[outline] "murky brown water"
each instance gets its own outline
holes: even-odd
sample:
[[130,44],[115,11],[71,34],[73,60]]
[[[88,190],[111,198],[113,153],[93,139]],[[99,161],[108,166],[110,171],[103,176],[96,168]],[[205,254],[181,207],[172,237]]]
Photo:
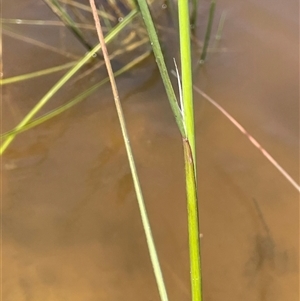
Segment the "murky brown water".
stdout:
[[[62,115],[30,131],[18,136],[4,155],[2,169],[3,195],[2,202],[2,295],[4,300],[159,300],[150,262],[117,117],[109,88],[105,86],[100,92]],[[294,301],[299,299],[298,238],[299,194],[227,119],[201,97],[195,93],[200,208],[201,212],[202,252],[205,301],[276,300]],[[226,108],[278,161],[295,180],[299,179],[299,100],[298,3],[277,1],[228,1],[217,2],[217,20],[223,10],[227,12],[223,36],[217,48],[223,51],[211,52],[205,65],[195,79],[195,84]],[[153,62],[149,60],[133,72],[118,79],[125,113],[157,247],[171,300],[190,300],[185,195],[181,140]],[[3,132],[12,128],[56,81],[62,75],[53,75],[48,77],[2,87]],[[67,61],[65,57],[18,40],[3,34],[5,77],[50,67]],[[75,56],[82,56],[82,47],[65,29],[21,25],[12,27],[22,35],[32,37],[70,52]],[[27,0],[11,7],[9,2],[3,2],[3,17],[26,19],[54,18],[40,1]],[[60,104],[97,80],[99,75],[95,75],[93,79],[87,78],[57,94],[43,112]],[[209,1],[201,1],[201,16],[206,16]],[[203,36],[203,30],[199,30],[199,37]]]

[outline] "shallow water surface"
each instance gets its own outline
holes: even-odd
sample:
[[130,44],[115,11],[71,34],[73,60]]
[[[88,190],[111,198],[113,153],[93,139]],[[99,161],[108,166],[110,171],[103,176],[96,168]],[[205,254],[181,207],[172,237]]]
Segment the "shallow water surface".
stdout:
[[[2,295],[6,301],[49,300],[159,300],[158,294],[149,258],[121,133],[110,89],[108,85],[86,100],[59,116],[17,137],[4,154],[2,165],[2,234]],[[298,238],[299,194],[226,118],[195,92],[195,112],[198,160],[197,165],[201,221],[204,301],[282,301],[293,301],[299,298]],[[291,2],[249,0],[245,1],[228,0],[217,2],[215,31],[222,11],[227,13],[221,40],[210,49],[207,62],[195,76],[195,84],[229,111],[271,154],[295,180],[299,180],[299,147],[298,4]],[[152,58],[144,63],[117,80],[136,161],[170,300],[190,300],[183,156],[181,140]],[[3,58],[4,78],[58,65],[82,55],[85,51],[71,34],[62,27],[52,27],[21,25],[10,25],[4,28],[52,45],[65,52],[56,53],[3,33]],[[50,88],[60,77],[62,73],[2,87],[3,131],[11,129]],[[9,2],[3,3],[3,18],[38,19],[57,20],[41,1],[28,0],[12,6]],[[65,102],[99,80],[103,74],[99,73],[72,81],[42,109],[46,112]],[[201,1],[198,37],[203,38],[209,1]]]

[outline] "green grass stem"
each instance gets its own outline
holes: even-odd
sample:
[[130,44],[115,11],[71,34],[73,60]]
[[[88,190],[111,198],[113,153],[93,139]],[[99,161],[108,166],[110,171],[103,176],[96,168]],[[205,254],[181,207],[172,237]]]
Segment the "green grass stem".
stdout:
[[190,37],[189,14],[188,3],[184,0],[178,0],[179,24],[180,46],[181,69],[182,75],[182,88],[183,104],[184,114],[186,118],[186,136],[191,146],[193,157],[195,163],[195,152],[194,129],[193,90],[192,85],[191,60]]
[[181,68],[182,74],[182,95],[183,111],[186,133],[186,138],[183,139],[186,179],[187,206],[188,218],[189,248],[190,260],[190,267],[191,287],[192,301],[202,301],[202,284],[201,269],[200,246],[200,236],[198,210],[197,188],[196,165],[195,132],[194,125],[193,92],[191,56],[190,41],[190,34],[189,11],[188,2],[185,0],[178,0],[179,23],[180,45]]
[[202,273],[201,266],[200,243],[200,233],[199,226],[198,207],[197,184],[195,166],[195,162],[193,161],[192,150],[188,139],[183,138],[184,158],[185,163],[186,183],[187,203],[188,223],[189,248],[190,266],[190,275],[191,289],[192,301],[203,301],[202,290]]
[[[96,52],[100,50],[100,43],[89,52],[69,71],[53,86],[35,106],[25,117],[17,126],[16,129],[20,129],[28,123],[37,113],[66,82],[86,63],[93,57]],[[107,43],[111,41],[118,33],[128,25],[137,14],[137,10],[133,10],[127,15],[121,23],[120,23],[107,35],[106,40]],[[8,147],[13,140],[17,134],[13,134],[8,137],[1,145],[0,150],[0,155],[2,155],[7,147]]]

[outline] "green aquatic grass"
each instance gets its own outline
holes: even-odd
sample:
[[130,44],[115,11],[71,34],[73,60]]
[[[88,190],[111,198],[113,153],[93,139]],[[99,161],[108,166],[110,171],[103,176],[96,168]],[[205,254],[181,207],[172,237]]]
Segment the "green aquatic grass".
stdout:
[[182,110],[184,123],[186,131],[186,138],[183,138],[186,184],[187,202],[188,224],[189,243],[190,265],[191,289],[192,301],[202,301],[202,280],[201,267],[200,244],[199,218],[198,213],[197,181],[196,168],[196,158],[195,135],[193,96],[192,67],[191,59],[190,36],[189,9],[187,0],[178,0],[179,23],[180,45],[180,50],[182,77]]
[[[109,82],[108,76],[107,78],[87,89],[71,100],[55,109],[45,114],[40,117],[35,119],[28,123],[20,129],[13,129],[2,134],[0,136],[1,139],[7,139],[10,135],[14,134],[18,134],[33,128],[61,114],[82,101],[99,89],[100,87]],[[139,56],[114,73],[115,77],[119,76],[127,72],[134,67],[140,63],[152,53],[148,51]]]
[[21,81],[27,80],[38,77],[61,71],[69,68],[77,64],[77,62],[70,62],[59,66],[53,67],[38,71],[26,74],[16,76],[4,79],[0,79],[0,85],[4,85],[11,84]]
[[[62,65],[45,69],[25,74],[12,77],[3,79],[0,79],[0,85],[4,85],[11,84],[22,81],[24,81],[38,77],[43,76],[64,70],[76,65],[79,61],[74,61]],[[122,49],[119,49],[114,52],[110,57],[112,59],[122,54],[127,53],[136,49],[142,45],[148,42],[148,39],[145,38],[141,40],[136,42],[133,42],[128,45],[123,46]],[[96,64],[95,67],[96,67],[100,64]],[[148,55],[148,52],[144,53]]]
[[[24,118],[17,126],[15,129],[19,130],[29,122],[38,112],[51,98],[55,93],[59,91],[72,76],[86,63],[100,50],[100,43],[89,52],[69,71],[53,86],[35,106]],[[137,14],[137,10],[133,10],[132,12],[127,15],[121,23],[120,23],[107,35],[106,40],[107,43],[111,41],[118,33],[128,25]],[[1,144],[0,151],[0,155],[2,155],[6,149],[10,144],[13,140],[17,134],[12,134],[4,140],[5,141]]]
[[[202,288],[200,246],[200,239],[198,207],[196,161],[194,122],[193,93],[191,65],[190,27],[190,18],[187,0],[178,0],[181,69],[182,73],[182,85],[180,85],[181,105],[180,107],[171,83],[158,38],[148,5],[145,0],[137,0],[149,37],[153,51],[172,110],[182,137],[184,155],[187,199],[188,227],[190,263],[191,289],[192,301],[202,301]],[[32,120],[37,113],[62,86],[101,48],[100,44],[95,47],[82,59],[78,63],[71,62],[74,66],[39,102],[29,113],[15,129],[1,135],[1,139],[5,139],[0,149],[1,155],[17,134],[34,127],[64,112],[78,103],[94,92],[102,85],[108,82],[108,78],[91,87],[64,105],[38,118]],[[168,301],[168,296],[155,246],[139,180],[131,148],[124,118],[118,94],[117,92],[114,96],[130,167],[137,196],[141,217],[145,232],[151,260],[153,267],[161,300]],[[113,31],[123,29],[136,15],[138,10],[133,10]],[[135,60],[111,76],[113,91],[117,91],[114,77],[126,71],[130,66],[138,61]],[[198,1],[194,0],[191,20],[195,29],[198,6]],[[37,72],[5,80],[17,81],[35,77],[39,74]],[[40,71],[45,74],[57,71],[56,67]],[[69,26],[76,26],[75,22],[62,17]],[[111,33],[106,37],[105,44],[117,35]],[[107,17],[104,21],[106,26],[110,26],[111,19]],[[44,0],[48,2],[59,3],[55,0]],[[213,12],[208,19],[212,22]],[[208,41],[212,25],[208,23],[210,27]],[[10,82],[1,81],[2,85]],[[111,64],[106,62],[108,67]],[[150,54],[146,52],[145,56]],[[107,61],[107,53],[105,55]],[[208,32],[207,28],[206,37]]]
[[168,97],[171,106],[181,134],[183,139],[184,153],[186,176],[188,219],[189,240],[190,260],[191,281],[192,301],[202,301],[202,295],[201,265],[200,258],[200,239],[198,209],[196,170],[195,134],[194,130],[193,101],[193,95],[191,65],[190,34],[190,24],[188,2],[184,0],[178,0],[180,42],[181,63],[182,69],[182,108],[180,109],[170,80],[158,38],[147,3],[141,0],[137,0],[146,26],[156,60]]
[[[161,50],[155,28],[152,23],[150,14],[146,9],[142,12],[149,34],[158,66],[164,82],[171,106],[175,116],[182,137],[184,156],[186,179],[187,206],[188,218],[191,286],[192,301],[202,301],[202,287],[199,225],[198,208],[195,137],[194,128],[193,101],[191,67],[190,30],[188,6],[188,1],[178,0],[179,8],[180,29],[182,84],[180,106],[179,106],[172,86],[168,77],[168,73]],[[77,104],[104,84],[108,82],[108,78],[91,87],[64,105],[38,118],[33,120],[38,111],[79,69],[77,63],[81,64],[81,60],[77,62],[73,62],[63,65],[0,81],[1,85],[7,84],[51,73],[74,66],[70,73],[41,100],[34,111],[27,115],[24,122],[19,124],[15,129],[1,135],[7,145],[1,145],[1,154],[17,134],[34,127],[62,113]],[[130,146],[124,117],[121,113],[121,126],[129,159],[143,223],[147,238],[154,267],[157,274],[161,274],[157,279],[161,300],[166,301],[168,297],[159,264],[159,260],[155,250],[153,240],[141,189],[136,170]],[[262,153],[291,183],[300,192],[300,187],[257,142],[254,138],[221,107],[198,88],[194,87],[195,91],[208,100],[238,128],[253,145],[259,149]],[[203,63],[206,59],[209,41],[211,35],[212,21],[214,17],[215,1],[211,1],[210,11],[202,54],[200,59]],[[192,29],[196,28],[196,22],[198,6],[198,0],[192,0],[193,10],[191,17]],[[220,40],[226,14],[222,13],[216,36],[216,42]],[[114,78],[127,70],[130,66],[142,60],[144,56],[139,57],[114,74]],[[60,0],[65,3],[82,9],[81,4],[70,0]],[[115,22],[115,17],[105,19],[106,25],[110,28],[111,22]],[[138,0],[145,5],[146,1]],[[74,22],[75,27],[81,27]],[[143,55],[148,56],[149,52]],[[87,11],[87,6],[83,5]],[[168,2],[173,4],[172,0]],[[118,97],[114,98],[118,101]]]

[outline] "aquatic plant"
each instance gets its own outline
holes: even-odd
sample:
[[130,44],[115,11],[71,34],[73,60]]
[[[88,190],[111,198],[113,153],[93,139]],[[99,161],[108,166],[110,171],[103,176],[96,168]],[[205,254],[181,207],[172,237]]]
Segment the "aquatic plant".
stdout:
[[[63,65],[28,74],[0,80],[1,86],[67,69],[68,71],[48,92],[14,129],[6,133],[1,133],[1,146],[0,150],[1,156],[13,140],[18,134],[34,127],[65,111],[82,101],[89,95],[96,92],[103,84],[109,82],[107,78],[84,91],[68,102],[52,111],[38,118],[34,119],[43,106],[86,64],[92,61],[103,64],[104,59],[109,72],[115,100],[131,170],[149,250],[161,300],[169,300],[154,242],[143,196],[129,141],[126,125],[114,78],[133,67],[150,55],[150,46],[141,55],[130,62],[124,67],[113,73],[109,65],[111,60],[116,56],[127,51],[134,51],[138,47],[147,43],[151,46],[170,104],[180,132],[183,146],[185,167],[189,239],[192,301],[202,301],[202,290],[200,244],[200,236],[198,210],[196,159],[193,106],[193,91],[202,95],[228,118],[262,153],[290,182],[300,192],[299,186],[253,137],[222,108],[213,100],[193,84],[191,66],[190,27],[195,31],[197,21],[198,1],[193,1],[193,12],[189,14],[188,2],[183,0],[178,1],[180,44],[180,63],[181,75],[176,65],[176,75],[178,82],[180,99],[177,98],[169,76],[170,68],[166,66],[160,40],[156,29],[156,25],[148,5],[145,1],[137,0],[137,4],[133,1],[124,1],[123,8],[103,6],[97,9],[91,0],[92,9],[88,6],[72,1],[44,0],[86,48],[89,52],[81,58]],[[142,31],[140,32],[139,41],[131,41],[132,48],[118,49],[115,55],[108,55],[104,45],[112,41],[136,19],[141,13],[148,33],[146,40]],[[97,40],[94,33],[90,39],[81,29],[92,30],[93,26],[75,21],[74,15],[83,20],[86,19],[86,13],[90,13],[92,11],[97,24],[99,15],[106,30],[105,41],[102,40],[101,27],[97,26],[97,31],[100,36],[101,44]],[[212,0],[209,14],[204,42],[200,59],[201,63],[206,61],[211,34],[215,8],[215,1]],[[223,13],[218,28],[216,41],[220,39],[225,17]],[[172,19],[176,10],[174,3],[170,0],[168,5],[172,10]],[[62,4],[73,6],[72,11],[67,11]],[[35,22],[27,20],[21,20],[24,24]],[[15,20],[6,20],[6,24],[13,23]],[[48,24],[45,20],[44,24]]]

